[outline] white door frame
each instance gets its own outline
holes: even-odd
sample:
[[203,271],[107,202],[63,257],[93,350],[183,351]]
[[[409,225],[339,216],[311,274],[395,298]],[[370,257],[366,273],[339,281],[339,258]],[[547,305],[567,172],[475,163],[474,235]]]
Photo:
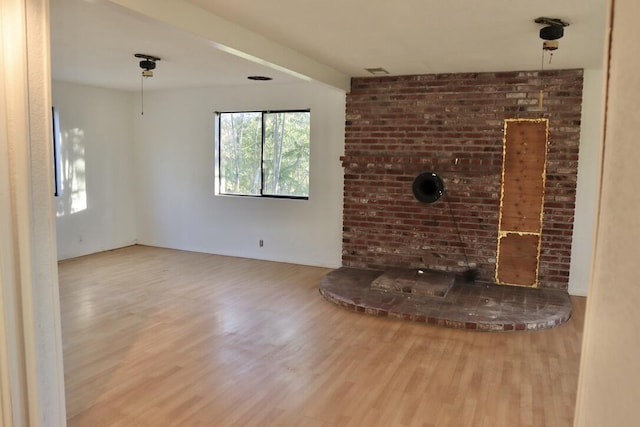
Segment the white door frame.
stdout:
[[0,5],[0,427],[22,426],[53,427],[66,425],[59,298],[57,274],[55,227],[52,190],[51,97],[49,10],[49,0],[1,0]]

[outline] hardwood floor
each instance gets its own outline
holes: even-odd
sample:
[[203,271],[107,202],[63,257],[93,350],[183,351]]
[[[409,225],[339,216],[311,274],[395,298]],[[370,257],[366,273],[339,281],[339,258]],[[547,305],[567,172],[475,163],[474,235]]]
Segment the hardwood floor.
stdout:
[[349,312],[324,300],[318,293],[319,280],[329,269],[217,256],[138,246],[60,262],[60,279],[68,426],[291,426],[320,427],[353,426],[536,426],[572,426],[585,298],[573,298],[574,316],[568,323],[552,330],[520,333],[488,333],[442,328]]

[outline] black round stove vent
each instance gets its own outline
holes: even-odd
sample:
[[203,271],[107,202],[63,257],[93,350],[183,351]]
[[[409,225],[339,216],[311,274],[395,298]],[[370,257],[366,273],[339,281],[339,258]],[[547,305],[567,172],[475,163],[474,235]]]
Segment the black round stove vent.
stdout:
[[414,179],[412,187],[414,195],[418,201],[426,203],[433,203],[439,199],[444,193],[444,185],[442,180],[436,173],[430,172],[423,172]]

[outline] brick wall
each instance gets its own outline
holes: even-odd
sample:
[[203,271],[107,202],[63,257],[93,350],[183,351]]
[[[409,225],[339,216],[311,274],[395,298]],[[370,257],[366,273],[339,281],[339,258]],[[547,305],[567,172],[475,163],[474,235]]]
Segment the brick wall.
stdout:
[[[542,72],[545,91],[543,110],[539,109],[540,72],[519,72],[473,73],[364,78],[354,78],[347,98],[345,155],[343,161],[345,172],[343,239],[343,266],[378,269],[389,267],[421,267],[458,272],[466,269],[463,250],[480,271],[482,280],[493,281],[495,270],[501,178],[503,129],[505,118],[549,118],[549,138],[539,283],[541,287],[567,289],[568,282],[577,172],[582,93],[582,69]],[[422,171],[435,171],[444,181],[448,193],[434,204],[419,203],[412,194],[412,181]],[[463,244],[459,241],[449,206],[458,222]]]

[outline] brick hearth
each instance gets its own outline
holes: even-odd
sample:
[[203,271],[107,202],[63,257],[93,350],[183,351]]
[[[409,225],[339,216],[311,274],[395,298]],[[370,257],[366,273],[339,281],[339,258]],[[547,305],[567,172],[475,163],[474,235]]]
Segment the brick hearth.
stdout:
[[473,283],[466,283],[459,278],[444,297],[410,294],[373,288],[370,284],[384,273],[380,271],[342,267],[326,275],[321,282],[320,292],[327,300],[350,310],[383,317],[388,317],[440,326],[481,331],[529,331],[555,327],[569,320],[572,311],[570,297],[565,291],[550,289],[535,289],[520,287]]

